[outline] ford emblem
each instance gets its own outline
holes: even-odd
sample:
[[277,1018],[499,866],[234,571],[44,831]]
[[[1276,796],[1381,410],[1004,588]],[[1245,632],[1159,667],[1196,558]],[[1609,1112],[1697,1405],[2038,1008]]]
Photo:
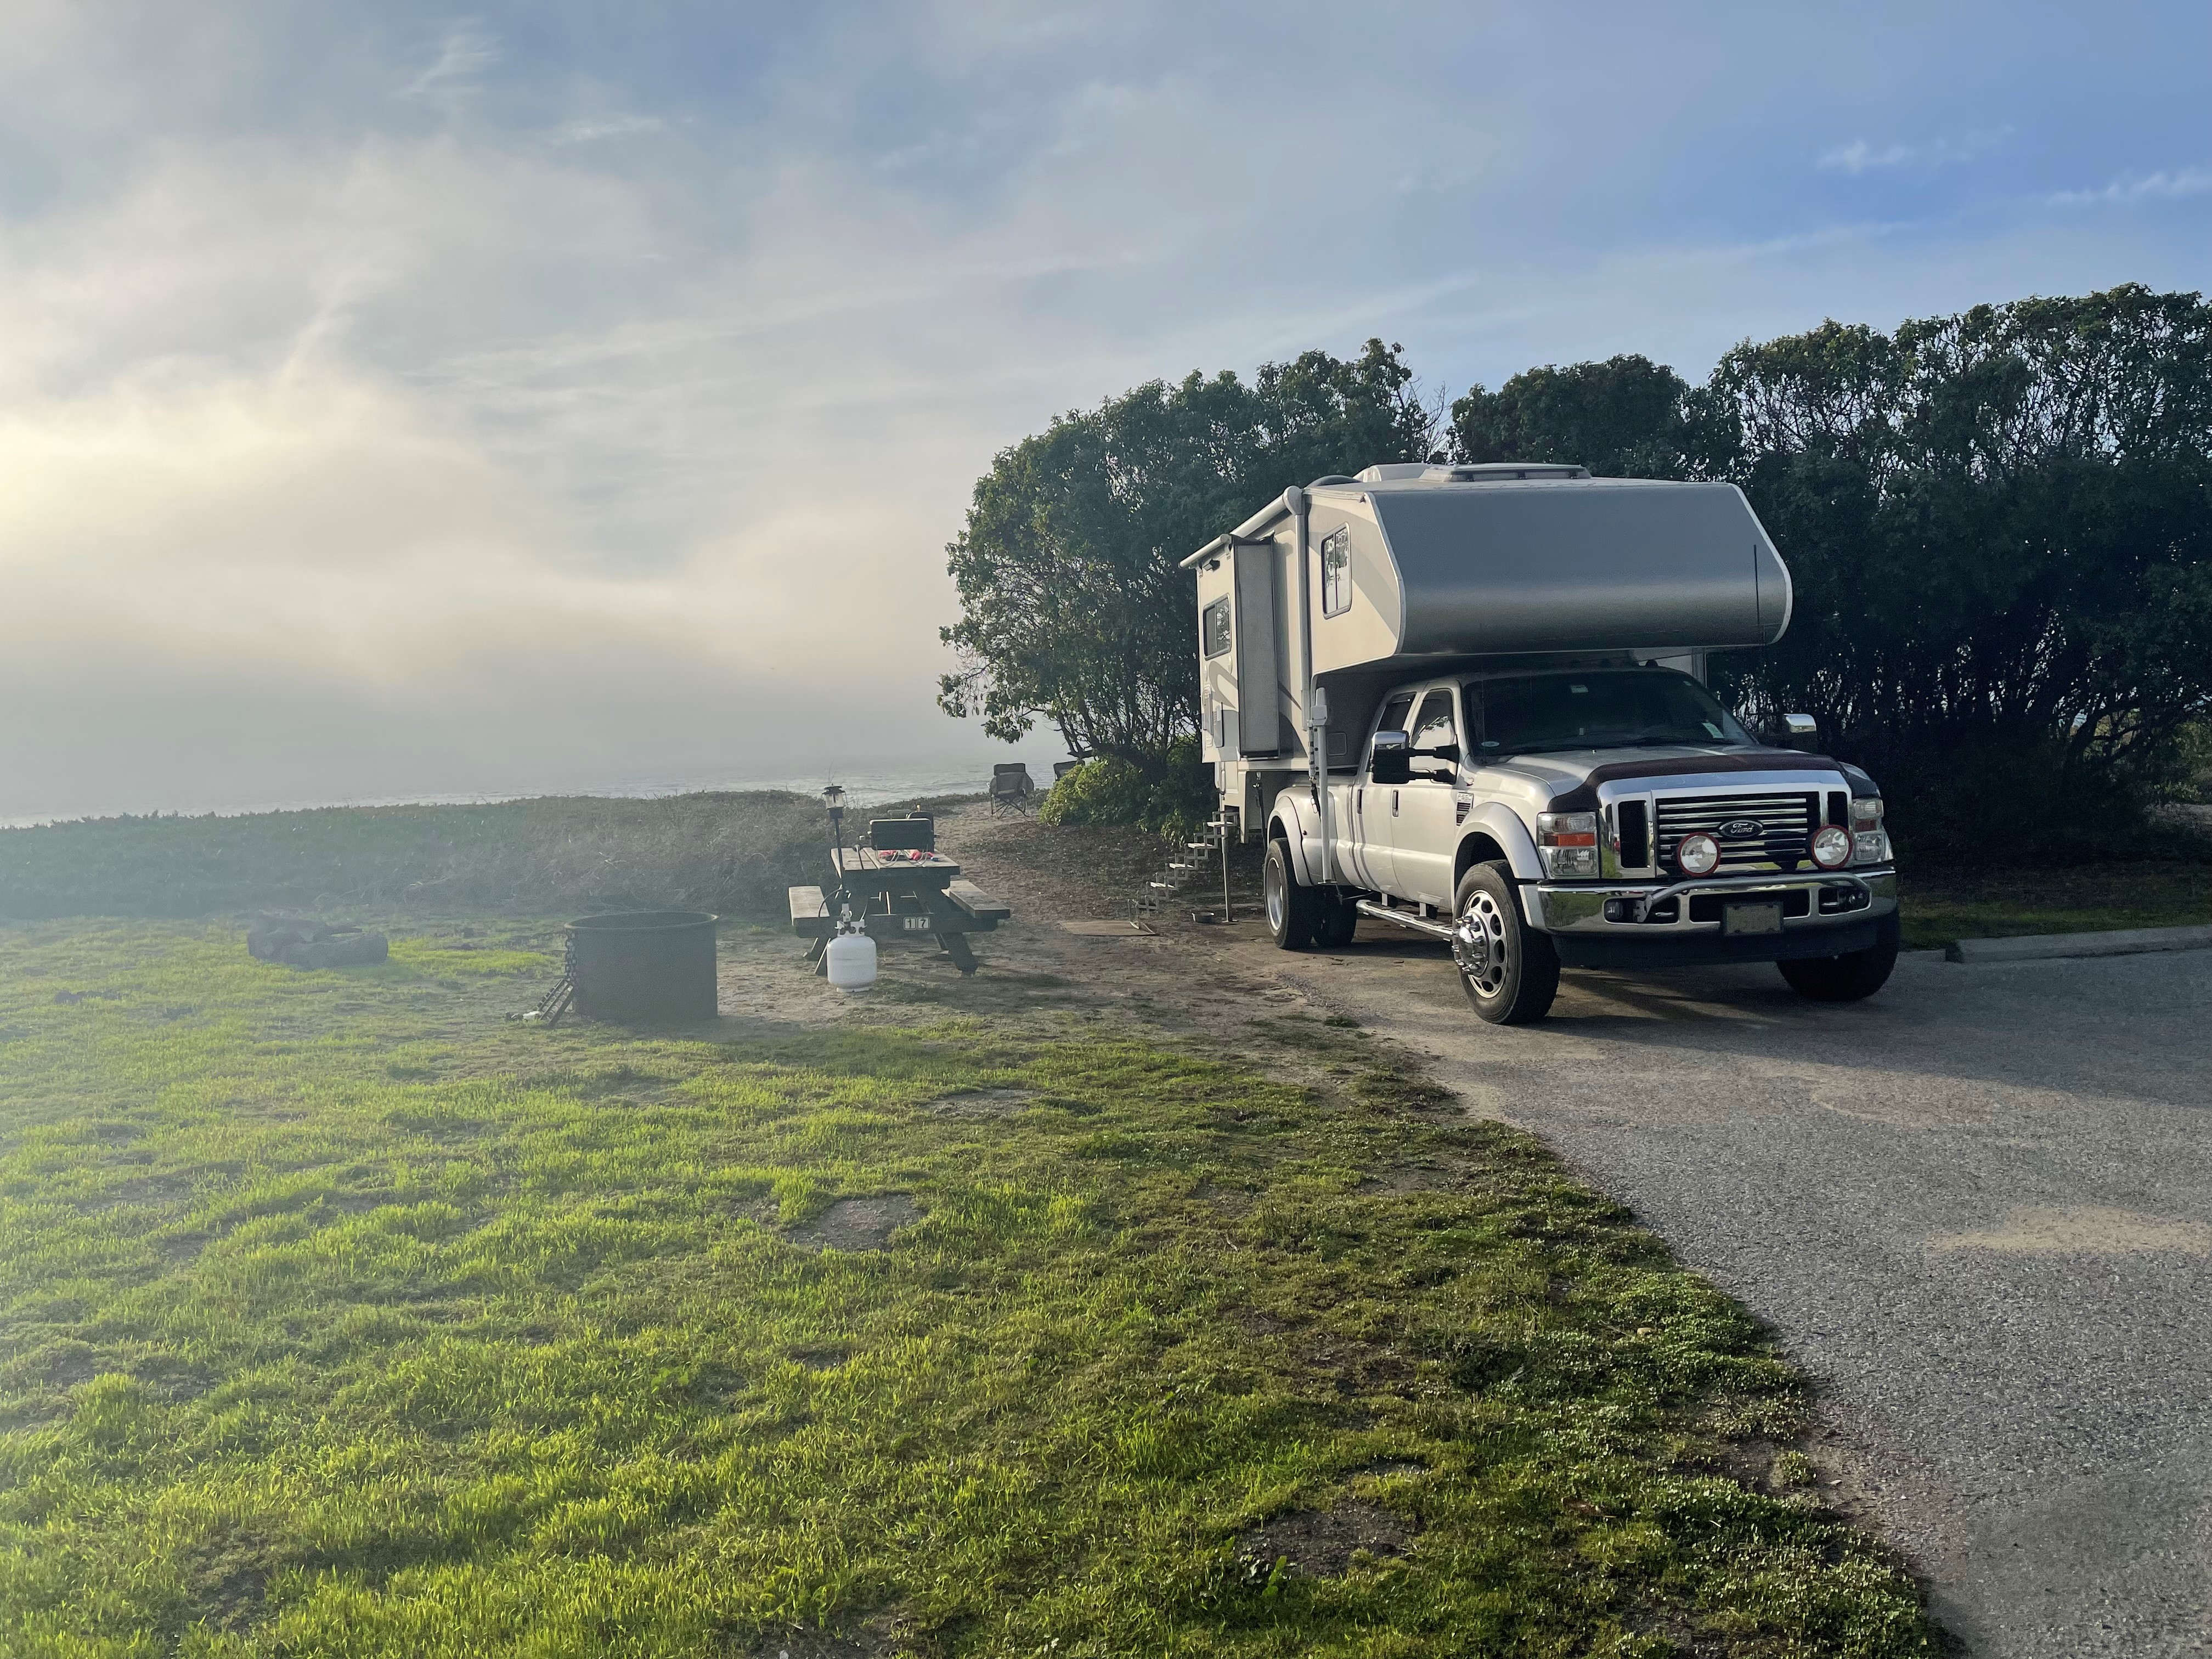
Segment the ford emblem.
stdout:
[[1759,820],[1749,818],[1740,818],[1725,822],[1717,826],[1717,836],[1723,840],[1744,840],[1759,837],[1765,834],[1765,827]]

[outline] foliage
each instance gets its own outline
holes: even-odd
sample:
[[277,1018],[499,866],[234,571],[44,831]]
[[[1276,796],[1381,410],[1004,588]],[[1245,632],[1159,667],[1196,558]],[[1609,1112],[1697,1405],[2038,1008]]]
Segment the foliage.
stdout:
[[[1431,1110],[1432,1087],[1374,1065],[1358,1036],[1302,1025],[1314,1062],[1357,1078],[1340,1092],[1125,1034],[1069,1037],[1064,1022],[840,1030],[716,1044],[505,1024],[516,983],[441,981],[407,963],[306,975],[249,961],[229,934],[179,924],[0,930],[0,1652],[13,1656],[598,1656],[827,1650],[826,1630],[884,1649],[957,1654],[1662,1653],[1658,1629],[1710,1655],[1930,1655],[1936,1649],[1910,1579],[1803,1494],[1744,1486],[1723,1472],[1730,1437],[1790,1436],[1800,1424],[1802,1386],[1739,1310],[1517,1131]],[[1411,1541],[1333,1577],[1282,1572],[1239,1544],[1261,1523],[1361,1505]],[[919,1215],[879,1252],[810,1245],[841,1196],[908,1193]],[[489,945],[543,949],[550,928],[485,923]]]
[[1689,387],[1673,369],[1635,355],[1621,355],[1604,362],[1534,368],[1515,374],[1493,394],[1477,384],[1451,406],[1451,419],[1457,459],[1475,463],[1518,460],[1581,464],[1597,477],[1686,477],[1692,439]]
[[2200,297],[2127,287],[2081,298],[2027,301],[1902,325],[1893,336],[1840,324],[1730,352],[1712,377],[1712,402],[1728,413],[1705,465],[1741,481],[1791,566],[1797,596],[1790,635],[1771,650],[1723,665],[1727,679],[1756,704],[1815,713],[1837,752],[1862,763],[1907,805],[1897,829],[1917,848],[2019,855],[2098,848],[2141,822],[2142,805],[2185,781],[2185,729],[2212,701],[2212,311]]
[[1039,821],[1047,824],[1136,824],[1179,840],[1195,836],[1215,814],[1216,799],[1212,768],[1200,759],[1197,740],[1183,737],[1174,743],[1160,775],[1151,777],[1117,758],[1085,762],[1058,780],[1039,810]]
[[[1899,877],[1903,940],[1905,949],[1936,949],[1960,939],[2212,924],[2212,867],[2201,859],[2176,857],[2165,860],[2103,860],[2075,867],[2044,866],[2026,883],[2014,872],[1980,866],[1947,867],[1916,862]],[[2184,837],[2176,836],[2176,852],[2185,850]]]
[[1046,719],[1077,757],[1117,760],[1152,781],[1169,769],[1173,743],[1197,730],[1194,583],[1177,564],[1197,547],[1249,517],[1289,483],[1386,459],[1426,454],[1437,434],[1437,416],[1420,404],[1397,348],[1373,339],[1354,362],[1310,350],[1290,363],[1265,365],[1249,384],[1232,373],[1145,385],[1091,411],[1071,413],[1000,454],[977,487],[963,532],[947,550],[963,614],[941,635],[961,654],[962,671],[943,677],[939,702],[955,717],[980,716],[988,734],[1011,742]]
[[819,805],[798,795],[758,791],[646,799],[551,798],[483,805],[415,805],[198,817],[128,817],[0,830],[0,917],[32,918],[77,915],[184,916],[261,909],[408,908],[447,915],[461,908],[522,910],[686,907],[774,920],[785,915],[787,886],[819,878],[828,830]]
[[[1701,388],[1641,356],[1529,370],[1452,405],[1451,441],[1461,459],[1577,460],[1601,475],[1726,478],[1741,483],[1791,566],[1796,596],[1790,634],[1771,650],[1717,658],[1717,687],[1764,713],[1813,712],[1832,752],[1868,767],[1893,800],[1893,830],[1916,854],[2021,858],[2146,850],[2145,806],[2203,789],[2200,725],[2212,704],[2212,310],[2200,296],[2127,287],[2080,298],[2033,299],[1903,324],[1892,334],[1839,324],[1731,350]],[[1396,351],[1373,342],[1357,365],[1310,354],[1248,389],[1230,376],[1141,389],[1007,452],[979,488],[968,532],[952,550],[968,616],[946,635],[969,653],[970,670],[944,683],[948,708],[977,697],[994,735],[1015,736],[1040,712],[1056,720],[1077,753],[1121,759],[1150,782],[1195,710],[1193,590],[1175,560],[1289,482],[1382,455],[1421,453],[1431,438]],[[1102,795],[1136,801],[1142,790],[1099,781]],[[1263,416],[1264,391],[1300,418]]]

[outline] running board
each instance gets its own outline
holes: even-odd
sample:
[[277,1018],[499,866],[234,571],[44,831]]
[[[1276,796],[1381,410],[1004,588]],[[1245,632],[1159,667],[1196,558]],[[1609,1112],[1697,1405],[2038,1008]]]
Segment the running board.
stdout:
[[1356,902],[1356,909],[1361,915],[1388,921],[1444,941],[1449,941],[1453,936],[1453,928],[1448,922],[1424,918],[1367,900],[1360,900]]

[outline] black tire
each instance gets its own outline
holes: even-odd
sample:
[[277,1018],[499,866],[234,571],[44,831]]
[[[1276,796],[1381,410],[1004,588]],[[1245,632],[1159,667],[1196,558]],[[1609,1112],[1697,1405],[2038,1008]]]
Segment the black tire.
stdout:
[[1900,926],[1899,915],[1894,912],[1878,920],[1876,945],[1866,950],[1830,957],[1785,960],[1776,964],[1784,978],[1802,997],[1817,1002],[1848,1002],[1863,1000],[1881,989],[1893,972],[1899,950]]
[[1341,949],[1353,941],[1358,919],[1356,896],[1331,894],[1324,896],[1321,917],[1316,931],[1316,941],[1323,949]]
[[1561,966],[1549,936],[1528,927],[1522,918],[1509,865],[1499,861],[1474,866],[1462,879],[1455,892],[1453,954],[1468,998],[1479,1017],[1489,1023],[1508,1024],[1532,1024],[1544,1018],[1555,998]]
[[1265,914],[1271,935],[1278,948],[1293,951],[1310,948],[1322,918],[1322,896],[1316,889],[1299,884],[1291,864],[1287,843],[1279,837],[1271,839],[1263,867],[1262,884]]

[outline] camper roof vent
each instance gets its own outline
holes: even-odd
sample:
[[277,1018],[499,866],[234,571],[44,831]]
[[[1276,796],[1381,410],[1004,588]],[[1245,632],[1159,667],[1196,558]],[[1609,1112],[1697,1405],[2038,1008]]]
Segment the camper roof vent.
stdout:
[[1414,482],[1431,483],[1474,483],[1535,479],[1586,478],[1590,476],[1586,467],[1572,464],[1502,462],[1464,465],[1446,465],[1415,463],[1378,464],[1364,469],[1353,481],[1332,477],[1316,481],[1319,483],[1346,482],[1376,483]]
[[1432,465],[1422,469],[1417,476],[1438,482],[1463,483],[1540,478],[1585,478],[1590,476],[1586,466],[1571,464],[1504,463]]

